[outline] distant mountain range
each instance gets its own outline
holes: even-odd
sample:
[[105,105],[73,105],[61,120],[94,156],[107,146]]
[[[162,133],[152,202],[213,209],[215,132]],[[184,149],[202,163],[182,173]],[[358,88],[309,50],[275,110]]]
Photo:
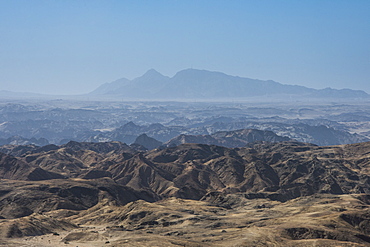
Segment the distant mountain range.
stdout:
[[251,143],[258,142],[274,142],[293,141],[289,138],[276,135],[274,132],[270,131],[251,129],[240,129],[242,130],[228,131],[220,131],[215,133],[211,135],[190,135],[182,134],[164,143],[161,142],[144,134],[137,137],[134,143],[140,145],[149,150],[151,150],[159,147],[161,148],[174,147],[182,144],[189,143],[205,144],[210,145],[214,145],[232,148],[239,147],[244,147]]
[[98,132],[90,132],[91,136],[86,135],[82,140],[88,142],[97,142],[118,141],[129,144],[136,143],[150,149],[160,146],[158,141],[163,143],[167,147],[174,146],[185,143],[196,143],[214,145],[218,145],[228,147],[240,147],[244,146],[248,143],[258,141],[267,141],[271,142],[282,141],[286,141],[290,138],[302,142],[310,143],[322,146],[344,144],[356,143],[369,141],[369,138],[356,134],[352,134],[347,131],[339,130],[321,124],[316,126],[301,123],[297,124],[291,124],[268,122],[263,123],[250,121],[238,122],[218,122],[205,124],[197,127],[175,126],[165,126],[159,123],[148,125],[137,125],[133,122],[129,122],[117,128],[110,131]]
[[319,90],[295,85],[286,85],[270,80],[266,81],[227,75],[223,73],[203,70],[192,69],[188,69],[180,71],[174,76],[170,78],[161,74],[152,68],[142,76],[132,80],[124,79],[120,79],[113,82],[104,84],[89,94],[89,96],[112,97],[127,99],[132,99],[145,100],[149,99],[153,100],[164,99],[168,100],[187,99],[205,99],[209,100],[232,99],[242,99],[250,97],[290,97],[294,98],[298,97],[317,98],[317,99],[334,98],[356,98],[361,99],[370,98],[370,95],[365,92],[360,90],[342,89],[341,90],[329,88]]
[[253,129],[240,129],[242,130],[228,131],[220,131],[215,133],[211,135],[187,135],[183,134],[173,138],[164,144],[165,147],[174,147],[182,144],[189,143],[205,144],[210,145],[214,145],[232,148],[239,147],[244,147],[250,143],[258,142],[274,142],[293,141],[289,138],[276,135],[274,132],[270,131],[259,130]]

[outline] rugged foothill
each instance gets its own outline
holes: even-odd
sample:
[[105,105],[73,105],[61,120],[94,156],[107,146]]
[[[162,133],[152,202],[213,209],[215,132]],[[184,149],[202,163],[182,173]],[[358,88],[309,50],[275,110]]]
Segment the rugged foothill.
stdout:
[[[363,143],[324,147],[292,141],[248,143],[246,147],[231,148],[215,145],[188,143],[168,147],[163,145],[159,148],[147,151],[138,144],[129,146],[119,142],[95,143],[70,142],[61,146],[51,145],[39,147],[33,145],[17,146],[8,145],[3,147],[0,156],[0,246],[63,246],[67,243],[83,246],[152,246],[160,242],[162,246],[332,246],[370,246],[370,143]],[[222,138],[224,133],[219,133],[212,141]]]

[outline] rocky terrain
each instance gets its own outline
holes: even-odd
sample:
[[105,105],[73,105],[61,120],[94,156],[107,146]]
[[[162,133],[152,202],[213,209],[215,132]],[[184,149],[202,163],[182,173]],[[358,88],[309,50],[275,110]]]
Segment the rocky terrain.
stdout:
[[183,134],[170,140],[163,145],[169,147],[177,146],[181,144],[188,143],[206,144],[211,145],[215,145],[233,148],[234,147],[243,147],[250,143],[259,142],[280,142],[292,140],[290,138],[286,137],[279,136],[271,131],[265,131],[253,129],[240,129],[242,130],[228,131],[223,131],[217,132],[211,135],[187,135]]
[[266,142],[248,143],[246,147],[232,148],[213,145],[191,143],[145,151],[139,144],[129,146],[120,142],[92,143],[69,142],[63,145],[50,145],[39,147],[34,145],[12,146],[3,146],[0,162],[0,246],[100,246],[370,246],[370,162],[370,143],[362,143],[324,147],[305,143],[284,140],[279,142]]
[[85,101],[57,100],[0,102],[0,145],[32,145],[43,146],[49,144],[62,145],[70,141],[87,142],[101,142],[118,141],[130,144],[134,143],[138,137],[144,134],[148,137],[164,143],[181,135],[191,136],[212,135],[221,131],[234,131],[244,129],[250,129],[272,131],[278,135],[286,137],[302,142],[313,143],[317,145],[337,145],[370,141],[370,109],[367,101],[335,102],[331,103],[325,102],[276,102],[265,103],[252,101],[231,103],[227,102],[157,102]]

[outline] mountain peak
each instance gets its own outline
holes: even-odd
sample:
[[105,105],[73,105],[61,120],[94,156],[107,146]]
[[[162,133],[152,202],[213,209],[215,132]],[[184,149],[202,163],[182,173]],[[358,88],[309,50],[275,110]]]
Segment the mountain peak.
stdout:
[[266,81],[235,76],[230,75],[220,72],[189,68],[178,72],[172,77],[165,76],[154,69],[150,69],[146,73],[124,85],[120,84],[118,89],[115,85],[107,85],[106,88],[100,88],[101,95],[106,95],[108,91],[112,95],[119,95],[122,97],[140,99],[199,99],[226,100],[245,99],[249,97],[268,97],[265,99],[281,99],[285,100],[288,94],[290,99],[306,97],[305,98],[325,99],[329,98],[346,99],[351,98],[362,99],[369,98],[370,96],[362,91],[329,89],[319,90],[299,86],[287,85],[272,81]]
[[143,73],[145,74],[140,77],[150,77],[148,78],[157,77],[164,77],[164,75],[163,75],[154,69],[150,69],[145,73]]
[[234,76],[230,76],[225,74],[221,72],[204,70],[198,69],[188,68],[190,69],[185,69],[178,72],[177,72],[173,78],[175,79],[188,80],[213,80],[217,78],[218,79],[226,79],[227,77],[231,78]]
[[201,69],[187,68],[189,69],[180,70],[182,71],[177,72],[177,74],[225,74],[221,72],[212,71]]

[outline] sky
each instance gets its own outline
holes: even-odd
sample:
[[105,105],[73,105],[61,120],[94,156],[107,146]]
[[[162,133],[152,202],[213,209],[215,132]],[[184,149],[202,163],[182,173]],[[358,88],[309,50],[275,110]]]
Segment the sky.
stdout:
[[370,0],[312,0],[308,1],[286,0],[127,0],[0,0],[0,90],[54,94],[83,94],[92,91],[102,84],[122,78],[132,79],[140,76],[152,68],[167,76],[173,77],[178,71],[189,68],[217,71],[232,75],[264,80],[272,80],[285,84],[299,85],[319,89],[328,87],[358,89],[370,93]]

